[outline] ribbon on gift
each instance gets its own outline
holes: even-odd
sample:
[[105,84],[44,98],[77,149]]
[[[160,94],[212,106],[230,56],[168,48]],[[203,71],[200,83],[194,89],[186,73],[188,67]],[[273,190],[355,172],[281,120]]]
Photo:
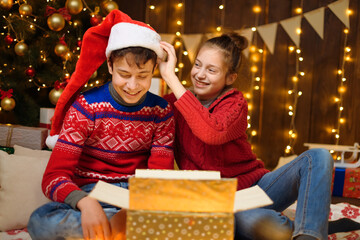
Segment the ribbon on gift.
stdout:
[[344,168],[335,168],[334,179],[333,186],[333,190],[332,195],[335,196],[343,196],[344,184],[346,169]]
[[0,98],[2,101],[5,97],[10,98],[14,95],[12,95],[13,91],[13,90],[14,89],[10,89],[7,91],[0,90],[1,97]]
[[61,14],[64,18],[65,20],[69,21],[71,20],[71,16],[66,7],[62,8],[59,8],[58,10],[52,7],[48,6],[46,8],[45,16],[49,16],[55,13],[57,13]]
[[13,125],[9,125],[7,137],[6,143],[6,147],[11,147],[11,143],[13,130],[14,126]]

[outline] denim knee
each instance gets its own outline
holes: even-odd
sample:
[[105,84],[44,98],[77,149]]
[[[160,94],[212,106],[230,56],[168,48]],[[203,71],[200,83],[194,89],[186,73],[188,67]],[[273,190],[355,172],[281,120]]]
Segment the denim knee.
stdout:
[[312,161],[313,166],[321,168],[328,172],[332,172],[333,171],[334,161],[331,155],[328,150],[321,148],[315,148],[307,151],[304,153],[307,153],[311,155],[314,161]]

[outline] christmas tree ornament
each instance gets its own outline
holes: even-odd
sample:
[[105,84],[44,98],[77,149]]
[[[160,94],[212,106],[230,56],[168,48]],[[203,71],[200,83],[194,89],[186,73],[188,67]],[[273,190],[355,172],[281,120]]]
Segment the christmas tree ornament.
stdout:
[[64,90],[65,89],[60,88],[56,89],[57,88],[53,88],[50,92],[49,94],[49,98],[50,102],[54,105],[56,105],[57,102],[61,95]]
[[4,97],[1,101],[1,108],[6,111],[12,111],[14,109],[16,104],[15,105],[15,100],[12,98]]
[[81,48],[82,42],[81,38],[78,38],[77,42],[77,46],[80,48]]
[[0,90],[1,99],[1,103],[0,104],[2,109],[6,111],[10,111],[14,109],[15,107],[15,101],[12,97],[13,89],[10,89],[7,91]]
[[59,13],[55,13],[48,17],[47,22],[48,25],[50,29],[54,31],[58,31],[62,30],[65,26],[65,21],[64,17],[60,14]]
[[17,43],[14,48],[15,52],[18,56],[23,56],[27,53],[28,49],[28,45],[22,41],[21,41]]
[[60,57],[64,57],[69,51],[68,47],[66,47],[68,46],[61,43],[59,43],[57,44],[56,45],[54,50],[56,55]]
[[118,4],[114,1],[110,0],[106,0],[102,2],[102,5],[103,9],[107,12],[105,13],[110,13],[111,11],[115,9],[119,9]]
[[9,45],[10,45],[14,42],[14,38],[10,35],[7,35],[4,39],[6,44]]
[[24,3],[20,5],[19,9],[19,13],[22,15],[26,16],[30,16],[32,13],[32,6],[26,3]]
[[0,0],[0,6],[5,9],[9,10],[12,6],[13,4],[13,0]]
[[65,4],[65,7],[68,9],[69,13],[75,15],[81,12],[83,8],[83,5],[82,0],[67,0]]
[[31,78],[35,76],[36,72],[34,68],[30,65],[25,71],[25,73],[28,77],[32,77]]
[[102,17],[100,15],[94,14],[96,15],[92,15],[90,19],[90,22],[92,26],[96,26],[100,24],[102,21]]
[[91,76],[90,79],[95,79],[98,75],[97,69]]

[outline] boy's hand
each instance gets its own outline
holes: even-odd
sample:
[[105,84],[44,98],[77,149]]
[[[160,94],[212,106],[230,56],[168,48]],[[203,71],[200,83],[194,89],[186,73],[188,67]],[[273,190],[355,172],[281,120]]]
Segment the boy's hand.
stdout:
[[85,240],[91,240],[100,239],[111,240],[111,230],[109,222],[100,204],[97,200],[90,197],[84,197],[77,203],[77,207],[81,210],[81,223],[83,232],[83,236]]

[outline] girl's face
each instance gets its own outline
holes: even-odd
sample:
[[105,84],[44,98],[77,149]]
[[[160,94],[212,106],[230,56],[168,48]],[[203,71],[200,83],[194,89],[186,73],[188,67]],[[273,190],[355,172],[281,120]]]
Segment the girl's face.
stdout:
[[139,68],[136,64],[134,60],[134,56],[130,53],[129,53],[123,57],[115,59],[112,65],[112,67],[108,61],[108,68],[111,75],[112,73],[112,83],[116,91],[124,101],[131,104],[136,103],[143,97],[150,88],[152,78],[153,74],[154,65],[152,61],[148,61]]
[[221,50],[215,47],[205,46],[200,49],[191,71],[191,78],[194,89],[196,95],[199,100],[209,100],[214,98],[219,95],[226,85],[230,85],[235,81],[234,74],[227,75],[228,67],[224,60],[224,56]]

